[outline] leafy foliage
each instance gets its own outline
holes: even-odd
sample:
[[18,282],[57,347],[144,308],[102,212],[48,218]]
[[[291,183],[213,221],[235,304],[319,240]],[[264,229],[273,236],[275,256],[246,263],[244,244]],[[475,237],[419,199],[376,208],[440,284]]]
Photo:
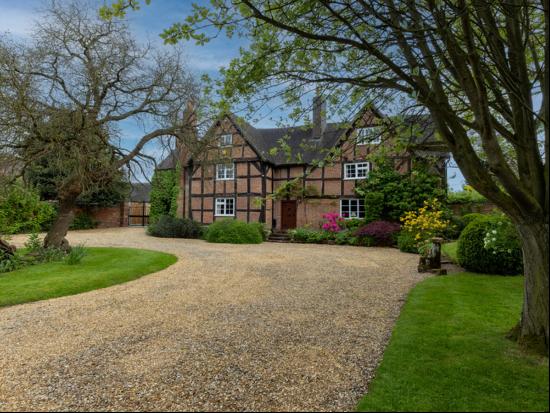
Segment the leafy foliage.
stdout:
[[322,225],[322,230],[330,232],[337,232],[341,231],[345,220],[341,217],[340,217],[338,213],[326,213],[322,215],[322,218],[326,220]]
[[397,237],[397,245],[401,252],[418,253],[417,241],[414,236],[411,232],[402,230]]
[[80,211],[75,214],[74,219],[70,226],[70,229],[77,230],[91,229],[96,228],[98,224],[88,212],[84,211]]
[[357,193],[365,197],[366,221],[379,220],[398,221],[404,213],[422,207],[425,200],[444,196],[441,177],[429,172],[429,167],[420,163],[409,173],[401,174],[388,163],[379,163],[369,174],[356,188]]
[[474,220],[468,224],[461,234],[458,242],[457,253],[459,264],[470,271],[493,274],[511,275],[520,274],[523,268],[521,244],[517,233],[511,221],[503,215],[487,215]]
[[424,201],[424,205],[416,211],[410,211],[405,213],[401,219],[403,223],[403,230],[411,233],[417,242],[421,242],[426,241],[435,236],[442,235],[449,225],[450,223],[448,220],[444,219],[442,207],[441,203],[436,199]]
[[325,243],[330,240],[334,240],[337,233],[326,230],[317,230],[309,228],[298,228],[287,231],[293,241],[299,242],[310,243]]
[[87,255],[87,252],[84,246],[85,245],[77,245],[72,247],[68,253],[65,258],[65,262],[69,265],[76,265],[80,263],[81,263],[82,259]]
[[[53,153],[49,154],[35,161],[25,169],[25,180],[36,187],[40,194],[40,198],[44,200],[54,200],[58,199],[58,188],[62,181],[68,177],[68,171],[64,169]],[[116,205],[124,201],[129,194],[130,190],[130,185],[124,177],[122,171],[118,170],[113,172],[111,178],[99,180],[78,196],[76,203],[80,206],[95,206],[106,207]]]
[[478,203],[482,203],[487,202],[487,199],[476,191],[470,185],[466,185],[462,191],[454,192],[449,192],[447,196],[447,202],[450,204],[457,204]]
[[400,225],[398,223],[385,221],[373,221],[356,231],[354,235],[360,239],[366,237],[370,238],[372,241],[371,245],[384,246],[390,246],[395,244],[396,240],[396,236],[400,229]]
[[262,237],[263,241],[266,241],[268,238],[271,232],[271,230],[267,229],[265,225],[263,223],[257,222],[250,222],[249,225],[255,227]]
[[35,189],[27,187],[18,182],[13,184],[0,188],[0,233],[5,234],[13,234],[23,232],[37,232],[52,222],[55,217],[56,213],[54,206],[47,202],[40,201],[39,194]]
[[151,223],[155,223],[161,216],[168,215],[175,217],[177,209],[178,183],[178,177],[177,170],[156,170],[153,176],[151,186],[149,219]]
[[200,223],[186,218],[175,218],[169,215],[162,215],[153,223],[148,226],[147,230],[148,234],[156,237],[175,238],[200,238],[203,231]]
[[260,232],[258,226],[253,224],[248,224],[241,221],[230,219],[224,219],[215,222],[209,225],[206,231],[205,236],[206,241],[216,243],[250,244],[260,244],[263,240],[263,236]]
[[462,218],[461,218],[464,224],[464,228],[465,227],[471,223],[471,222],[480,218],[482,218],[486,215],[479,213],[468,213],[470,214],[463,215]]

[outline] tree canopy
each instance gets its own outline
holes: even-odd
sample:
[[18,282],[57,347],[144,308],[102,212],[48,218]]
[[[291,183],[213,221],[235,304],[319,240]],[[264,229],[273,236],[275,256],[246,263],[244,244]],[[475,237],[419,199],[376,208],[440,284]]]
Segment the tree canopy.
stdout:
[[[548,279],[549,150],[548,106],[548,2],[527,0],[404,0],[212,0],[209,6],[195,5],[193,14],[165,31],[162,36],[168,44],[188,39],[202,45],[221,32],[245,38],[248,44],[223,72],[218,86],[225,105],[246,101],[251,113],[269,99],[279,98],[287,108],[296,108],[290,115],[302,117],[303,98],[320,86],[330,105],[327,111],[333,114],[356,113],[353,108],[371,105],[404,113],[412,111],[429,114],[439,135],[448,146],[467,181],[479,192],[497,205],[511,217],[522,237],[526,280],[526,298],[519,330],[521,338],[535,337],[548,348]],[[136,0],[117,0],[113,7],[103,9],[105,17],[119,16],[140,3]]]

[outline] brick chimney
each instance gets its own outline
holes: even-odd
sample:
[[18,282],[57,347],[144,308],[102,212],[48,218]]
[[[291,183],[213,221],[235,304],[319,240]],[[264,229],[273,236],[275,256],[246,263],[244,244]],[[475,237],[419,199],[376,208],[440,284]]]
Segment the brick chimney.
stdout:
[[321,95],[319,87],[317,88],[315,96],[313,100],[313,120],[312,139],[318,139],[322,138],[326,128],[326,103],[324,99]]
[[176,141],[176,148],[179,158],[178,160],[181,167],[181,172],[178,181],[179,189],[177,199],[177,216],[182,217],[191,216],[190,197],[190,185],[192,173],[191,156],[191,148],[195,139],[197,139],[197,122],[196,105],[194,101],[189,100],[183,113],[183,134],[182,138]]
[[192,143],[195,138],[196,140],[197,130],[197,123],[196,106],[194,101],[190,100],[186,103],[186,107],[183,113],[183,134],[182,139],[177,140],[176,147],[180,156],[180,161],[182,165],[186,165],[189,160],[190,154],[190,148],[187,146]]

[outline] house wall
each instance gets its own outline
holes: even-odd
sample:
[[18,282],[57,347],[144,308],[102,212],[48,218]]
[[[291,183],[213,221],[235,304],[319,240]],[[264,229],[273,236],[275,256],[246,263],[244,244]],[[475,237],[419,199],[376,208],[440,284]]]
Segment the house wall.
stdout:
[[[225,217],[215,217],[215,197],[234,197],[236,209],[234,218],[247,222],[263,222],[276,229],[281,229],[281,201],[262,200],[290,179],[300,178],[302,187],[311,196],[297,203],[297,226],[305,226],[318,227],[322,221],[322,214],[330,212],[340,212],[340,199],[358,198],[353,189],[361,180],[343,180],[344,163],[365,160],[370,153],[382,146],[390,147],[392,142],[384,142],[379,145],[356,145],[354,138],[344,139],[341,148],[341,154],[332,164],[309,171],[305,165],[295,165],[275,167],[261,160],[254,148],[250,146],[230,120],[226,118],[218,123],[213,132],[216,136],[225,133],[231,133],[233,138],[233,146],[214,149],[205,157],[207,161],[184,168],[181,175],[180,188],[180,195],[178,199],[178,215],[186,216],[203,223],[208,224]],[[235,162],[235,179],[225,181],[215,180],[215,163]],[[396,154],[391,154],[396,170],[405,173],[411,169],[411,159],[408,153]]]
[[[244,139],[236,128],[228,119],[224,119],[214,130],[214,134],[232,133],[234,145],[211,150],[203,162],[188,168],[182,173],[180,184],[180,196],[178,200],[178,209],[182,216],[186,216],[205,224],[211,223],[218,219],[229,218],[215,216],[215,198],[230,197],[235,198],[235,218],[247,222],[265,222],[271,225],[272,215],[272,204],[271,200],[260,202],[267,194],[272,192],[273,169],[261,160],[255,151]],[[235,180],[216,180],[216,164],[233,162],[235,166]]]

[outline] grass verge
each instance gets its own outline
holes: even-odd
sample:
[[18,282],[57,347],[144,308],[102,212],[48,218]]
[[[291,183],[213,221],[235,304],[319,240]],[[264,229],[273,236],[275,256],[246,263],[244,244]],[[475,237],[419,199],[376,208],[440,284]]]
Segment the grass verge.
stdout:
[[452,241],[454,242],[450,242],[443,244],[442,245],[442,251],[453,263],[458,264],[457,252],[458,242],[456,241]]
[[86,248],[87,254],[78,265],[68,265],[64,262],[56,262],[34,265],[0,275],[0,307],[34,301],[76,294],[122,283],[136,279],[147,274],[161,270],[176,262],[177,258],[173,255],[155,251],[127,248]]
[[505,334],[517,323],[521,308],[523,277],[503,277],[465,273],[456,275],[430,278],[419,284],[412,290],[397,322],[390,342],[375,378],[369,387],[369,392],[358,404],[358,411],[549,411],[548,358],[523,353],[516,344],[506,339]]

